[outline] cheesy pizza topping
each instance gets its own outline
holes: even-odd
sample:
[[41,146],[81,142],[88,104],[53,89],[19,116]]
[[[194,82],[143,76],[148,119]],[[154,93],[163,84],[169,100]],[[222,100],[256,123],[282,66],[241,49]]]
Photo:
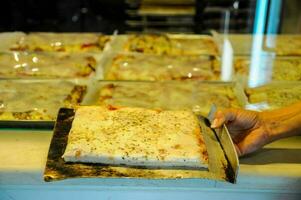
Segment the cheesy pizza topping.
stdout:
[[0,53],[0,77],[10,78],[15,77],[24,77],[28,76],[55,78],[57,77],[62,78],[67,78],[84,77],[88,76],[95,71],[96,64],[96,60],[93,56],[85,55],[81,55],[65,53],[58,54],[50,53],[34,53],[14,52],[12,53]]
[[148,80],[148,81],[165,80],[218,80],[220,75],[220,69],[219,64],[217,60],[211,57],[207,56],[181,56],[183,57],[165,55],[165,56],[156,55],[136,54],[117,54],[113,59],[112,65],[108,70],[105,77],[106,80]]
[[80,103],[86,91],[86,86],[76,85],[74,83],[61,81],[51,82],[28,82],[16,81],[10,80],[12,81],[0,81],[0,120],[55,120],[59,107],[72,107]]
[[197,37],[192,38],[178,37],[173,37],[169,35],[158,35],[146,34],[144,35],[130,35],[128,40],[123,47],[126,52],[136,52],[149,54],[166,55],[218,55],[218,48],[211,36],[205,36],[197,38]]
[[271,51],[276,53],[276,55],[287,56],[300,56],[301,54],[301,36],[297,34],[288,34],[274,35],[270,34],[272,35],[266,35],[264,38],[264,47],[263,49],[267,51]]
[[52,52],[99,52],[103,50],[106,44],[110,40],[109,36],[91,33],[30,33],[24,37],[11,47],[10,50],[21,51],[32,51],[39,52],[43,51]]
[[198,114],[207,115],[213,103],[221,108],[227,108],[232,107],[237,108],[241,106],[241,105],[234,91],[233,86],[229,85],[215,84],[204,83],[196,81],[178,82],[141,82],[137,83],[131,82],[116,82],[104,84],[100,86],[98,102],[99,105],[133,106],[135,107],[156,108],[174,110],[180,109],[183,110],[191,110]]
[[301,86],[297,84],[291,83],[293,84],[282,84],[280,83],[279,85],[275,84],[276,85],[268,85],[255,88],[252,88],[246,89],[246,92],[248,97],[249,103],[254,104],[260,106],[261,110],[271,110],[284,107],[297,102],[301,100]]
[[[300,81],[301,79],[301,59],[299,58],[281,58],[267,57],[263,57],[261,58],[262,70],[262,74],[264,74],[271,77],[271,80],[284,81]],[[239,57],[235,59],[235,67],[236,73],[244,75],[248,75],[249,73],[250,66],[251,62],[249,58]]]

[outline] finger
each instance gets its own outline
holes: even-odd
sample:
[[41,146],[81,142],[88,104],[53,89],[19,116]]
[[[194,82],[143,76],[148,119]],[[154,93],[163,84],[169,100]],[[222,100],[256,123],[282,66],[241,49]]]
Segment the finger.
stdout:
[[236,131],[231,131],[230,135],[233,141],[237,144],[241,141],[247,136],[245,135],[247,135],[252,131],[247,131],[241,132],[243,131],[238,131],[234,132]]
[[211,125],[211,128],[218,128],[220,127],[225,123],[232,121],[234,121],[237,115],[237,111],[234,109],[227,109],[223,111],[217,111],[215,115],[214,119]]
[[240,152],[240,156],[241,156],[254,152],[262,147],[266,144],[267,144],[267,137],[263,130],[261,129],[256,129],[249,134],[245,136],[245,138],[238,143],[236,143],[237,147],[238,148]]
[[223,111],[217,111],[214,117],[214,119],[211,125],[211,128],[216,128],[221,127],[225,120],[225,115]]

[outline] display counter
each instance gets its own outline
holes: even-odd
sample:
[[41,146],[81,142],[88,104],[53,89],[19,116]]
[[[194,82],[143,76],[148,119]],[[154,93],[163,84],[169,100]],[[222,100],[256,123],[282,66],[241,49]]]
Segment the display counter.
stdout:
[[77,199],[89,198],[108,199],[195,199],[197,198],[218,199],[223,198],[232,199],[301,199],[301,137],[294,137],[277,141],[268,145],[260,151],[245,158],[240,158],[240,171],[238,177],[237,184],[203,179],[187,179],[159,180],[120,178],[92,178],[70,179],[52,182],[44,182],[43,175],[49,147],[52,135],[52,131],[21,130],[0,130],[0,199],[6,200],[17,199],[64,199],[68,198]]

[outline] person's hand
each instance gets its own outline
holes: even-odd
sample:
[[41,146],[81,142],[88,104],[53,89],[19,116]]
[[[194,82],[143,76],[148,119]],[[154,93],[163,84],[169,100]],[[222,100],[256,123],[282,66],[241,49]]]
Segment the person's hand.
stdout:
[[216,128],[220,127],[225,123],[230,133],[236,148],[238,155],[241,156],[251,153],[259,149],[269,142],[271,142],[271,138],[263,116],[260,112],[251,111],[239,109],[228,109],[217,112],[211,126],[212,128]]

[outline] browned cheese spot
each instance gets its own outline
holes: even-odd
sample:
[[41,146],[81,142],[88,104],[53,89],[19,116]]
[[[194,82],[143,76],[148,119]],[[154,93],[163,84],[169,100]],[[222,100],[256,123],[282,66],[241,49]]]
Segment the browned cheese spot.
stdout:
[[166,152],[166,150],[164,149],[159,149],[159,153],[161,154],[165,154]]
[[180,149],[181,147],[181,145],[179,144],[175,145],[171,147],[175,149]]
[[118,108],[111,105],[108,105],[107,108],[112,111],[115,110],[119,109]]
[[81,151],[79,150],[78,149],[75,153],[75,157],[78,158],[81,156]]

